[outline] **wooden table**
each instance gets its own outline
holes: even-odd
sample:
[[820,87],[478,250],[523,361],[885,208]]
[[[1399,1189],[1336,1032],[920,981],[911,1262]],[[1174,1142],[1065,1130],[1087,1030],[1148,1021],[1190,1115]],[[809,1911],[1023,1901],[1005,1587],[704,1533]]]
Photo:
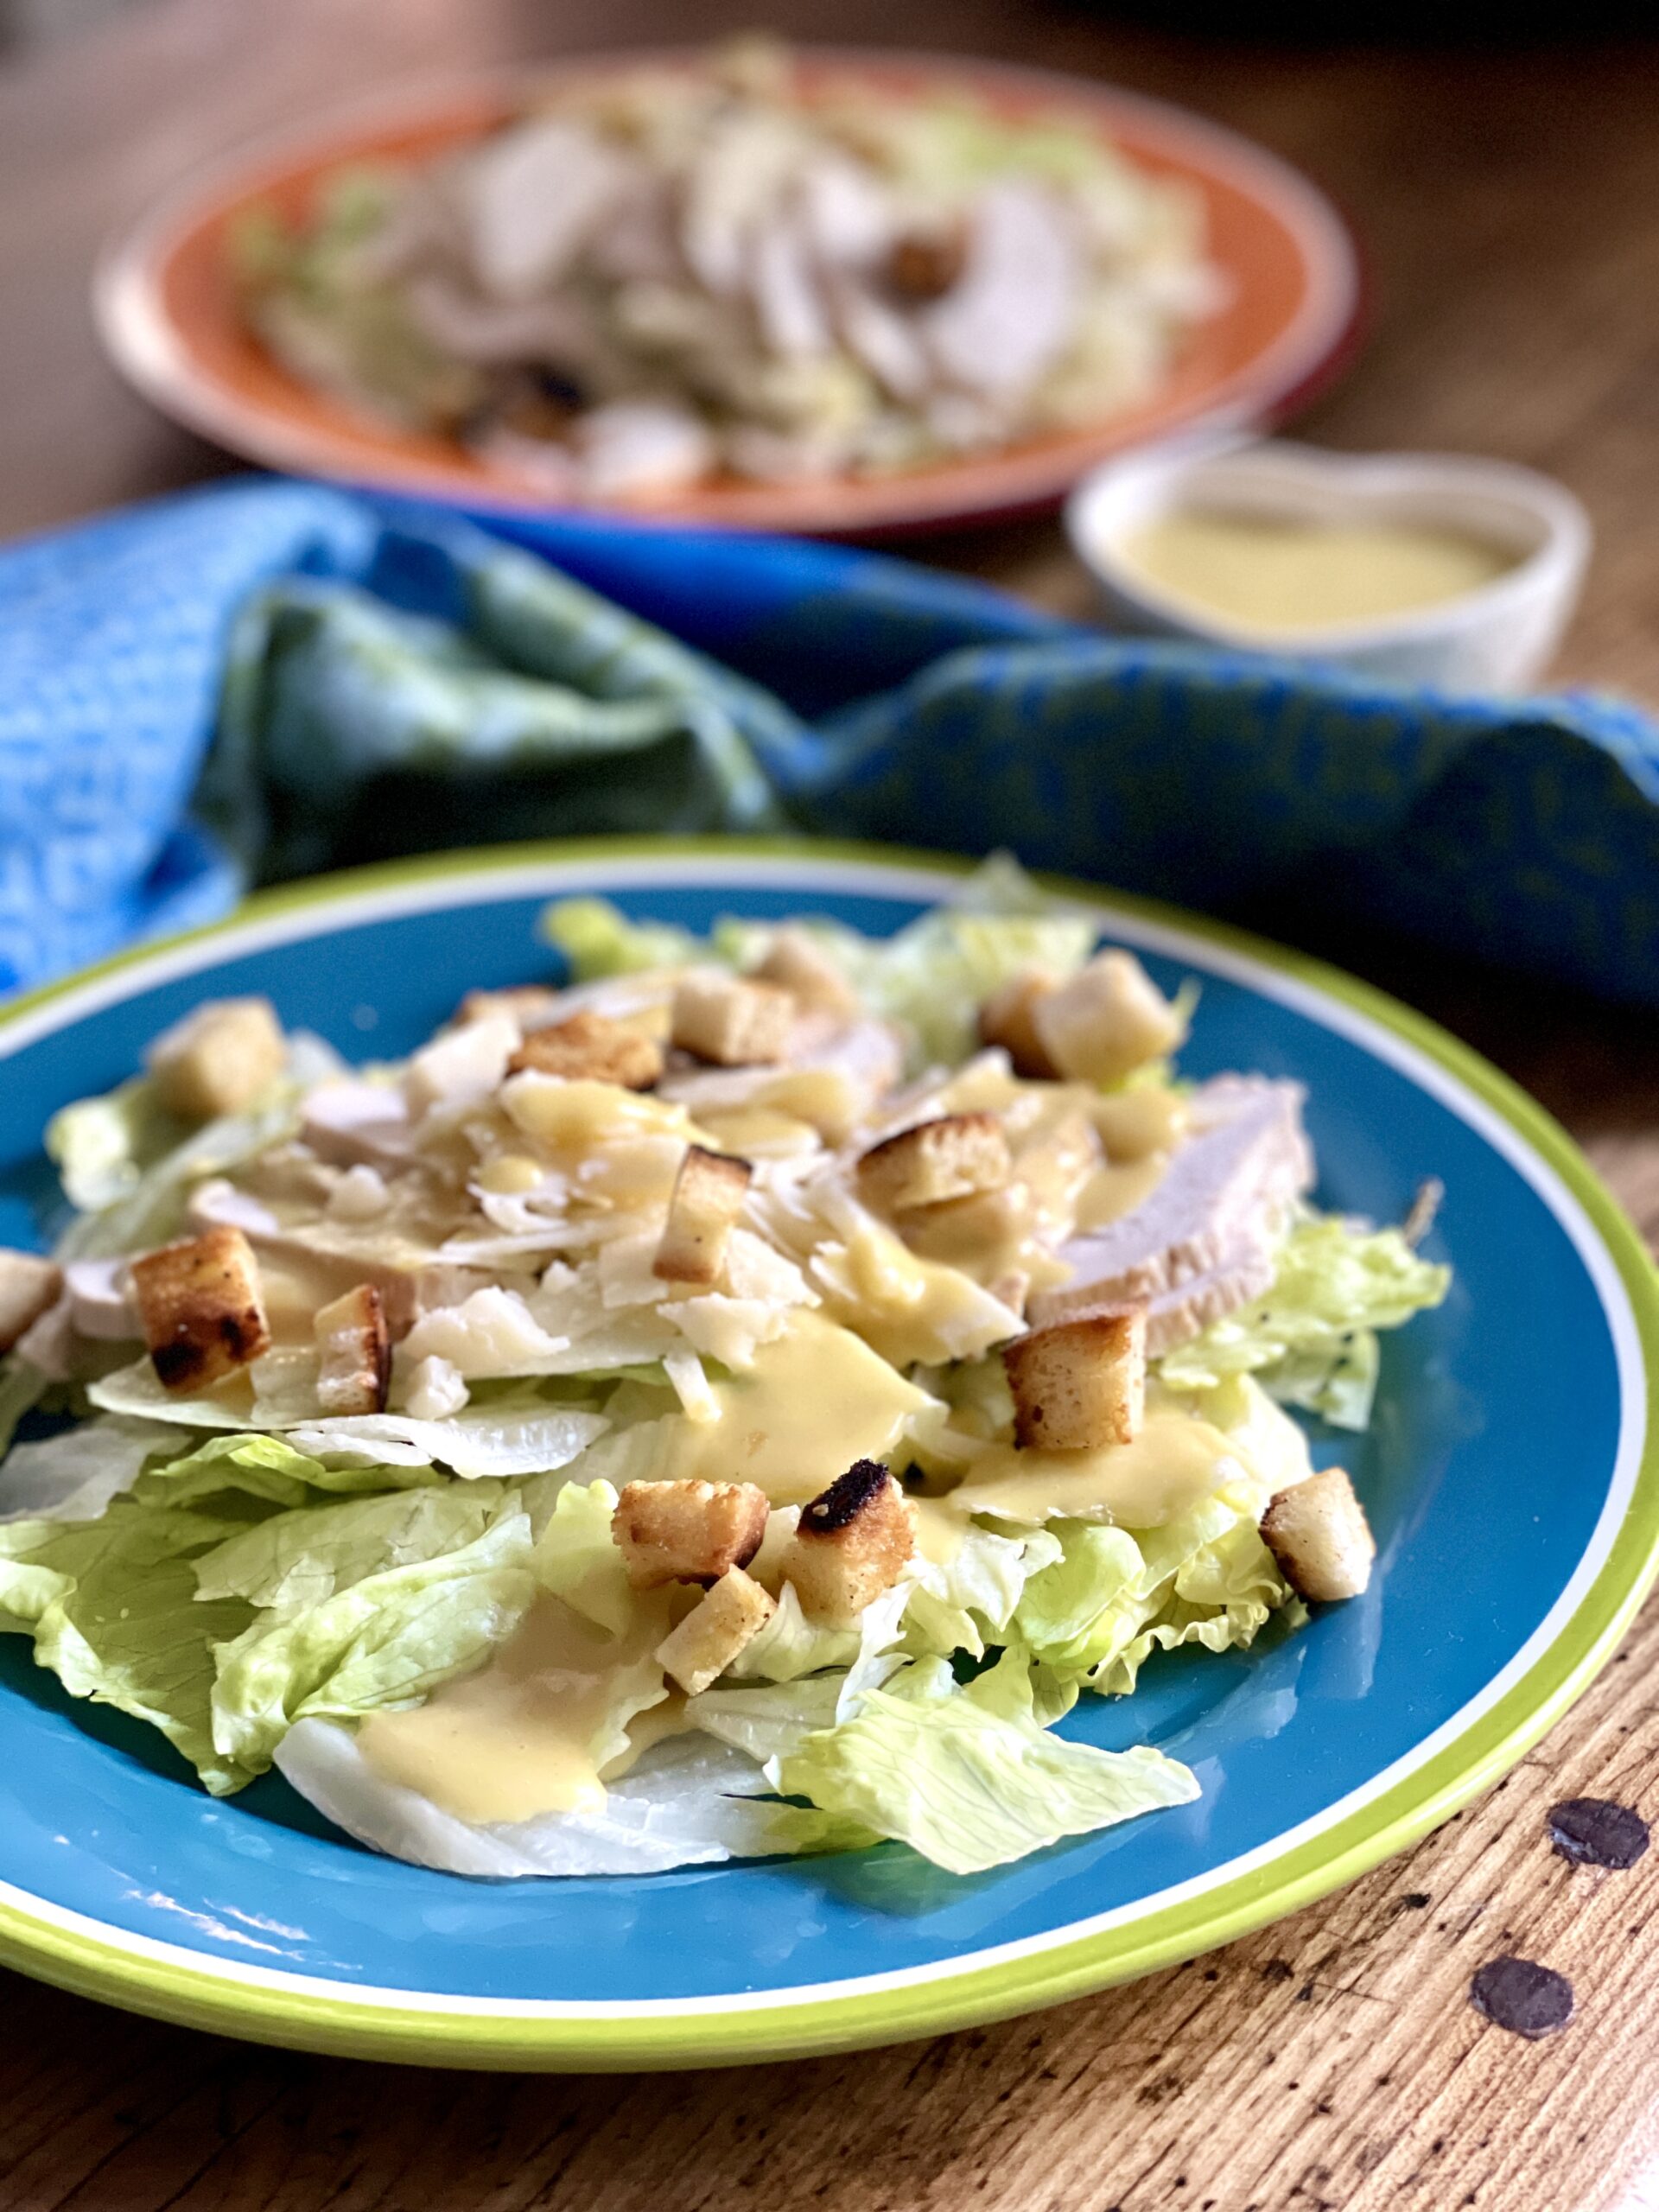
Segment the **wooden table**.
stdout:
[[[1596,1793],[1659,1808],[1659,1731],[1646,1679],[1659,1654],[1659,1611],[1652,1607],[1602,1683],[1496,1793],[1409,1856],[1251,1941],[1139,1985],[1039,2017],[884,2053],[774,2069],[631,2081],[419,2075],[250,2050],[143,2023],[6,1978],[0,2083],[0,2206],[98,2212],[582,2207],[590,2212],[727,2212],[753,2205],[839,2212],[1371,2212],[1384,2206],[1585,2212],[1637,2204],[1656,2138],[1659,1852],[1627,1876],[1571,1871],[1546,1848],[1541,1816],[1557,1797]],[[1141,32],[1037,0],[915,0],[904,13],[863,0],[790,0],[772,19],[820,36],[957,48],[1083,70],[1197,104],[1302,162],[1354,211],[1371,254],[1376,323],[1364,363],[1307,423],[1335,444],[1467,448],[1533,461],[1567,479],[1590,503],[1601,535],[1592,584],[1560,672],[1659,696],[1659,536],[1652,519],[1658,441],[1659,47],[1515,52],[1279,51]],[[124,22],[0,76],[0,531],[21,531],[211,474],[223,461],[128,397],[96,353],[84,302],[99,238],[199,156],[399,73],[722,30],[733,19],[705,0],[468,0],[150,1]],[[1659,1024],[1387,944],[1345,941],[1338,917],[1263,916],[1426,1007],[1511,1071],[1571,1126],[1646,1229],[1659,1231]],[[1572,1975],[1580,2016],[1567,2034],[1535,2045],[1482,2024],[1466,2002],[1471,1972],[1513,1948]],[[1088,593],[1050,524],[951,540],[932,554],[1079,613]]]

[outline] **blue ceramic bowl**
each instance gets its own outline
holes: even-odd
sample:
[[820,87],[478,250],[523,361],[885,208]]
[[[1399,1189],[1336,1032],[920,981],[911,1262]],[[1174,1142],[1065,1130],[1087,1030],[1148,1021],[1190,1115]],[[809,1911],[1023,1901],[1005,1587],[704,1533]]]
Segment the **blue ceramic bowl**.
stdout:
[[[1431,1026],[1330,970],[1209,925],[1098,894],[1103,930],[1139,949],[1166,988],[1192,974],[1204,984],[1185,1071],[1250,1069],[1304,1081],[1326,1206],[1397,1219],[1428,1174],[1447,1188],[1431,1250],[1457,1269],[1447,1304],[1389,1341],[1375,1425],[1362,1443],[1315,1432],[1315,1459],[1351,1465],[1376,1529],[1379,1566],[1369,1593],[1269,1649],[1157,1658],[1132,1702],[1084,1701],[1064,1727],[1107,1747],[1150,1739],[1193,1766],[1200,1800],[966,1881],[941,1875],[893,1846],[843,1858],[563,1882],[476,1882],[380,1859],[334,1830],[273,1776],[228,1802],[209,1800],[153,1732],[67,1697],[20,1638],[0,1638],[0,1955],[22,1968],[124,2005],[236,2034],[377,2056],[519,2068],[702,2064],[901,2039],[1047,2003],[1189,1956],[1303,1904],[1419,1837],[1514,1763],[1605,1662],[1655,1571],[1659,1502],[1645,1404],[1659,1321],[1651,1270],[1636,1236],[1561,1132],[1501,1077]],[[425,861],[267,896],[226,925],[53,988],[0,1020],[0,1242],[38,1240],[54,1199],[39,1135],[52,1109],[129,1074],[147,1039],[204,995],[258,990],[354,1058],[402,1054],[423,1039],[465,990],[546,974],[535,921],[550,896],[599,889],[637,914],[704,927],[719,913],[828,912],[868,931],[890,932],[949,887],[950,863],[836,847],[579,845]]]

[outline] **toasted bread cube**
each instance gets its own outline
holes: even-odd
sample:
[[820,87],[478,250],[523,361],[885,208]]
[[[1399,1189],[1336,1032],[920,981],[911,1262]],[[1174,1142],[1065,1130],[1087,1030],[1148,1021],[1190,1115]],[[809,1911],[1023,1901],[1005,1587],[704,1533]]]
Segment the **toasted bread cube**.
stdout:
[[987,1111],[954,1115],[918,1124],[878,1143],[860,1157],[857,1172],[862,1194],[868,1201],[888,1212],[931,1206],[1004,1188],[1012,1176],[1012,1160],[999,1117]]
[[507,1063],[510,1074],[530,1071],[567,1078],[594,1080],[635,1090],[650,1090],[663,1072],[663,1055],[658,1046],[636,1028],[584,1008],[561,1023],[530,1031]]
[[62,1287],[62,1274],[55,1263],[39,1255],[8,1249],[0,1249],[0,1352],[10,1351],[36,1320],[55,1303]]
[[838,1624],[852,1623],[877,1596],[899,1580],[916,1552],[914,1514],[898,1484],[881,1464],[861,1459],[802,1510],[797,1531],[780,1557],[780,1575],[794,1586],[804,1612],[811,1618]]
[[1135,956],[1120,949],[1100,952],[1074,976],[1034,1001],[1031,1019],[1042,1047],[1063,1077],[1104,1086],[1116,1083],[1144,1064],[1168,1055],[1185,1039],[1186,1024],[1179,1009],[1161,995]]
[[1092,1315],[1029,1332],[1003,1347],[1001,1356],[1014,1401],[1016,1444],[1023,1449],[1085,1450],[1133,1442],[1144,1418],[1147,1316],[1143,1306],[1108,1315]]
[[661,1280],[709,1286],[720,1280],[730,1232],[741,1211],[753,1173],[748,1161],[690,1146],[675,1179],[664,1231],[653,1264],[652,1274]]
[[746,1567],[755,1555],[765,1535],[770,1508],[766,1492],[753,1484],[677,1480],[629,1483],[622,1491],[611,1524],[632,1587],[644,1590],[681,1580],[710,1586],[734,1567]]
[[1037,1031],[1034,1017],[1036,1005],[1056,988],[1056,980],[1044,970],[1029,969],[1001,985],[982,1003],[977,1015],[977,1032],[982,1046],[1006,1050],[1014,1074],[1026,1080],[1057,1080],[1058,1072]]
[[324,1415],[354,1415],[382,1412],[385,1409],[391,1376],[391,1344],[384,1304],[378,1289],[365,1281],[316,1311],[313,1328],[321,1356],[317,1393]]
[[1275,1494],[1261,1522],[1261,1532],[1286,1579],[1300,1597],[1312,1601],[1333,1602],[1357,1596],[1367,1588],[1376,1547],[1365,1514],[1345,1471],[1333,1466]]
[[776,1602],[761,1586],[734,1565],[709,1590],[656,1649],[653,1656],[688,1695],[695,1696],[709,1688],[736,1658],[775,1612]]
[[848,1016],[856,1014],[859,1001],[852,988],[828,955],[807,931],[787,925],[775,931],[764,957],[749,971],[751,979],[775,985],[791,993],[802,1005],[818,1011]]
[[746,980],[709,970],[690,970],[677,984],[671,1008],[671,1042],[703,1061],[727,1066],[777,1063],[786,1049],[798,1010],[792,995],[772,983]]
[[503,1014],[525,1030],[552,1019],[560,1003],[560,995],[549,986],[528,985],[469,991],[464,995],[452,1020],[453,1026],[461,1027]]
[[220,1225],[192,1240],[162,1249],[131,1262],[130,1281],[148,1348],[158,1378],[169,1391],[184,1392],[205,1389],[268,1351],[271,1342],[254,1255],[240,1229]]
[[168,1030],[150,1046],[145,1058],[160,1103],[170,1111],[186,1119],[205,1121],[243,1110],[281,1072],[286,1059],[286,1044],[273,1007],[264,997],[245,997],[207,1002]]

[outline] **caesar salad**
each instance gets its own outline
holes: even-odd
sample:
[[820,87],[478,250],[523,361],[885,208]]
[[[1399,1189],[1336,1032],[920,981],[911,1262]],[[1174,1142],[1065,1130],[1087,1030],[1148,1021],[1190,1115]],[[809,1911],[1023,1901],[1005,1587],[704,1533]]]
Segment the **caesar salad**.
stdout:
[[628,1872],[897,1841],[959,1875],[1196,1796],[1193,1774],[1154,1745],[1107,1751],[1058,1727],[1080,1698],[1128,1699],[1164,1653],[1238,1649],[1366,1588],[1375,1546],[1351,1476],[1315,1464],[1296,1408],[1357,1435],[1369,1422],[1384,1332],[1443,1298],[1449,1276],[1415,1249],[1430,1208],[1393,1228],[1319,1211],[1299,1085],[1244,1070],[1191,1081],[1179,1069],[1197,991],[1165,995],[1132,951],[1098,943],[1095,918],[998,865],[886,939],[815,919],[726,921],[707,940],[582,898],[549,909],[557,979],[475,991],[406,1059],[353,1067],[256,996],[200,1003],[160,1035],[128,1082],[60,1111],[45,1135],[73,1214],[54,1252],[0,1255],[0,1414],[14,1442],[0,1471],[0,1618],[72,1692],[153,1724],[219,1796],[272,1769],[353,1838],[397,1858],[461,1874],[513,1878]]

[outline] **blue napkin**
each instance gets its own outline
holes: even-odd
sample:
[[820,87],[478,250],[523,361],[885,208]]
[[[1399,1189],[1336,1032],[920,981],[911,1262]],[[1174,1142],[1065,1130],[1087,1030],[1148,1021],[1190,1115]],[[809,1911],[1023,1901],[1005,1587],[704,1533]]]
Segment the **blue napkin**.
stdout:
[[1608,698],[1466,699],[1384,685],[1302,664],[1101,637],[980,588],[861,550],[570,518],[474,527],[421,507],[253,479],[168,499],[0,551],[0,988],[32,984],[138,938],[220,914],[250,882],[416,848],[609,829],[798,830],[976,852],[1010,846],[1026,861],[1215,910],[1283,893],[1610,995],[1659,1002],[1659,731],[1635,709]]

